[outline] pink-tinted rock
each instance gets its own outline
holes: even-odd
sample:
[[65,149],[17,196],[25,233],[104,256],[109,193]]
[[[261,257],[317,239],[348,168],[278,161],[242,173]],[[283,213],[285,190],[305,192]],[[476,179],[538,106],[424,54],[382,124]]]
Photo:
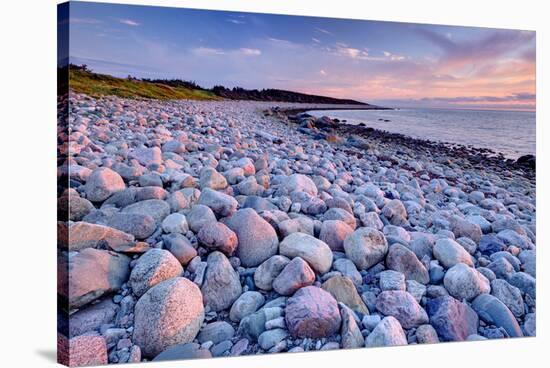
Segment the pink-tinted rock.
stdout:
[[100,297],[105,294],[118,291],[123,283],[127,281],[130,272],[129,268],[130,258],[120,254],[109,251],[87,248],[68,258],[68,292],[69,306],[72,308],[78,308]]
[[105,340],[103,336],[95,335],[80,335],[69,340],[69,364],[71,367],[95,365],[103,365],[108,363],[107,354],[107,348]]
[[219,222],[211,222],[201,227],[200,231],[198,232],[197,237],[200,243],[210,249],[218,250],[229,256],[231,256],[236,249],[238,240],[236,234],[224,224]]
[[323,222],[320,230],[319,239],[325,242],[334,251],[344,251],[344,240],[349,234],[353,233],[353,229],[347,224],[343,221],[337,220],[328,220]]
[[177,277],[161,282],[150,289],[136,302],[133,342],[140,347],[144,357],[150,358],[154,357],[170,346],[185,343],[192,342],[199,331],[204,319],[204,310],[201,292],[194,283],[185,278]]
[[125,185],[123,180],[119,174],[108,168],[103,167],[95,170],[92,173],[89,177],[86,183],[85,188],[87,199],[93,202],[101,202],[111,196],[112,194],[125,189]]
[[307,263],[301,257],[296,257],[289,263],[275,279],[273,282],[273,289],[278,293],[282,295],[292,295],[297,290],[306,286],[312,285],[315,280],[315,273]]
[[286,324],[291,334],[296,337],[306,337],[317,338],[328,337],[339,331],[341,323],[341,318],[338,306],[336,300],[327,292],[315,286],[308,286],[298,290],[292,297],[288,299],[285,311],[286,313]]
[[111,227],[83,222],[76,222],[69,226],[69,241],[68,246],[71,251],[84,249],[85,248],[96,248],[102,245],[106,245],[117,252],[127,247],[133,246],[135,242],[134,236]]

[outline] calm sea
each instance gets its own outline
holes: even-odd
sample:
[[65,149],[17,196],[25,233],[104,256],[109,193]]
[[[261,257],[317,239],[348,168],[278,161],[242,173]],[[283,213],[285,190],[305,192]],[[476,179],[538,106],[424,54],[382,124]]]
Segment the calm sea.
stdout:
[[358,124],[363,122],[366,126],[381,130],[403,134],[413,137],[493,149],[497,152],[502,152],[506,157],[516,158],[522,155],[536,153],[536,125],[535,112],[515,111],[439,109],[405,108],[396,110],[341,110],[309,111],[311,115],[318,117],[325,115],[332,118],[345,119],[348,124]]

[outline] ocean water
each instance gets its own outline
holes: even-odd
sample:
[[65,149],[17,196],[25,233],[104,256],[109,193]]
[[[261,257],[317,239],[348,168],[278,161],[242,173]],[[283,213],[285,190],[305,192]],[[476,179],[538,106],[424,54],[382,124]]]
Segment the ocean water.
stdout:
[[492,149],[497,152],[503,153],[506,157],[515,159],[522,155],[536,153],[536,125],[535,112],[518,111],[486,110],[430,109],[424,108],[405,108],[396,110],[320,110],[307,112],[316,117],[325,115],[332,118],[345,119],[348,124],[358,124],[362,122],[369,127],[390,132],[403,134],[412,137]]

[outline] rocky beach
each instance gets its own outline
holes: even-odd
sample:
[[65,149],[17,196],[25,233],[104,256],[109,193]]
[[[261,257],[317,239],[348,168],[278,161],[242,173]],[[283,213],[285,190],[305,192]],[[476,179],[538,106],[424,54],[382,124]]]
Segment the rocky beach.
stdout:
[[129,99],[72,93],[58,100],[63,120],[58,128],[58,239],[59,319],[58,346],[70,366],[374,347],[536,336],[536,193],[534,156],[508,161],[495,152],[411,138],[304,114],[307,110],[335,108],[327,105],[246,101],[209,101]]

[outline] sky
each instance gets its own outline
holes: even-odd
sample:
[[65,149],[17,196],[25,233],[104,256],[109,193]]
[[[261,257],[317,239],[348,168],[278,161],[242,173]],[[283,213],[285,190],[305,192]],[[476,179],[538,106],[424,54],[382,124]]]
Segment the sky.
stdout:
[[59,21],[70,29],[70,58],[72,63],[88,65],[93,71],[123,77],[130,75],[143,78],[177,78],[194,81],[205,87],[220,85],[228,87],[240,86],[246,88],[276,88],[357,100],[392,107],[443,107],[462,108],[535,109],[535,32],[529,31],[340,19],[158,7],[77,2],[71,2],[69,21]]

